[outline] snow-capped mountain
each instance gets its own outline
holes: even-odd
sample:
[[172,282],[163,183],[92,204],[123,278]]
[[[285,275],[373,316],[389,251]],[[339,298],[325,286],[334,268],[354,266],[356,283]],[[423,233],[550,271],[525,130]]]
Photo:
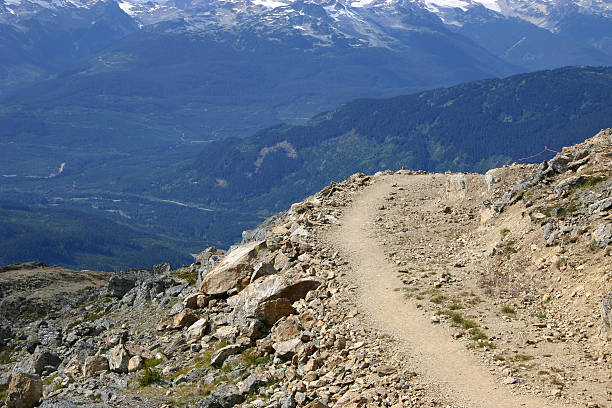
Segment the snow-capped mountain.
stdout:
[[[199,44],[214,62],[218,53],[235,52],[250,56],[250,63],[260,63],[264,50],[279,59],[294,52],[308,52],[313,59],[303,63],[311,67],[323,63],[312,55],[313,49],[335,62],[334,56],[342,55],[346,60],[335,68],[357,67],[370,80],[394,89],[421,89],[473,79],[568,65],[612,65],[612,25],[611,2],[605,0],[245,0],[0,0],[0,92],[55,75],[80,61],[95,57],[93,71],[127,69],[129,60],[138,66],[138,47],[152,38],[177,38]],[[113,63],[100,63],[107,58],[98,54],[107,48],[112,55],[120,48],[122,58],[112,57]],[[373,55],[389,64],[386,71],[379,71]],[[292,61],[283,60],[276,65],[291,70]],[[166,50],[152,50],[162,61]],[[365,91],[354,96],[378,96]]]
[[515,17],[529,22],[543,28],[553,29],[564,16],[575,13],[594,14],[608,17],[612,16],[612,3],[606,0],[417,0],[429,10],[452,23],[462,23],[451,18],[462,12],[467,12],[475,8],[483,7],[489,10],[507,17]]

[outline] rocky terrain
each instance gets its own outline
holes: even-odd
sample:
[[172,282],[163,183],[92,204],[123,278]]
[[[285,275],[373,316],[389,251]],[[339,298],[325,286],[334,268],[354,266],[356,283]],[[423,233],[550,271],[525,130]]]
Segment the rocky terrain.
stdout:
[[363,407],[368,406],[453,407],[612,407],[610,339],[612,334],[611,193],[612,130],[606,130],[577,146],[565,148],[555,158],[540,165],[513,165],[480,174],[433,174],[406,170],[381,172],[371,176],[356,174],[341,183],[333,183],[257,230],[244,233],[244,242],[225,253],[212,247],[202,252],[193,264],[174,269],[165,263],[148,270],[130,270],[92,277],[92,286],[68,297],[52,296],[58,306],[46,315],[21,313],[15,297],[8,303],[5,288],[15,288],[16,282],[1,280],[16,268],[0,272],[3,320],[0,330],[0,393],[8,407],[124,407]]

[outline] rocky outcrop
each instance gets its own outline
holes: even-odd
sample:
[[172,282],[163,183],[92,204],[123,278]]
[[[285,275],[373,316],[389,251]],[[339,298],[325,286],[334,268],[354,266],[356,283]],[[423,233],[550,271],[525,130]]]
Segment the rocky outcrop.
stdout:
[[206,295],[215,296],[220,296],[227,295],[231,290],[239,291],[248,285],[253,268],[254,260],[261,256],[267,247],[263,240],[242,245],[232,251],[217,265],[205,276],[200,286],[200,291]]
[[119,373],[127,373],[129,364],[130,357],[127,351],[123,345],[119,344],[110,350],[109,355],[108,362],[110,370]]
[[163,277],[171,271],[171,267],[169,263],[161,263],[163,264],[156,265],[151,269],[130,269],[117,272],[110,278],[108,285],[108,295],[120,299],[132,289],[140,282],[145,282],[157,278]]
[[256,318],[265,322],[270,325],[274,324],[279,318],[292,313],[291,303],[304,298],[309,291],[317,288],[322,282],[319,278],[297,274],[289,275],[272,275],[261,278],[252,283],[236,296],[228,299],[228,304],[234,308],[229,320],[235,324],[243,324],[250,318]]
[[35,406],[42,396],[42,382],[39,376],[25,373],[17,373],[12,376],[11,382],[8,387],[6,395],[6,406],[9,408],[30,408]]
[[83,374],[84,378],[89,378],[97,375],[100,373],[109,371],[109,364],[108,359],[104,356],[88,356],[85,360],[83,366]]

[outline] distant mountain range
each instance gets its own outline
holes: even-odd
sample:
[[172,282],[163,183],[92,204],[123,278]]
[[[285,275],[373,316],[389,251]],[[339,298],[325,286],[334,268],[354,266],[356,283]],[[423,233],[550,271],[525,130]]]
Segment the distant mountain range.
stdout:
[[[0,97],[3,120],[25,112],[46,126],[53,143],[64,143],[63,135],[89,134],[88,143],[111,138],[130,139],[136,144],[152,142],[147,133],[157,133],[165,141],[214,139],[232,136],[245,136],[265,126],[281,122],[302,123],[316,113],[357,97],[386,97],[474,80],[569,65],[612,65],[612,10],[608,1],[440,0],[326,0],[304,1],[276,0],[202,1],[176,0],[157,2],[54,0],[0,0]],[[99,121],[100,114],[116,126],[112,127]]]
[[[78,145],[79,138],[72,147],[37,145],[34,139],[27,143],[15,138],[0,148],[0,200],[0,238],[0,262],[5,264],[32,258],[34,253],[47,262],[92,269],[110,269],[151,264],[165,259],[177,263],[189,263],[190,255],[209,245],[224,247],[238,240],[241,231],[321,188],[332,180],[341,180],[355,172],[371,172],[402,167],[428,170],[482,171],[540,152],[545,145],[556,150],[583,140],[608,125],[612,114],[612,68],[562,68],[560,69],[479,81],[387,99],[359,99],[316,116],[303,125],[278,125],[262,130],[247,138],[233,138],[205,143],[172,144],[165,150],[142,144],[140,152]],[[61,172],[49,166],[53,160],[65,162]]]

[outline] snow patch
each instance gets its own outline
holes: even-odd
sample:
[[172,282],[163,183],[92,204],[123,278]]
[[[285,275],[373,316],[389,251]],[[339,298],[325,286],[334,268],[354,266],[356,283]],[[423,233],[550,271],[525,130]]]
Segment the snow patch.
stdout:
[[427,8],[432,11],[437,12],[441,9],[448,8],[459,8],[464,11],[468,10],[468,9],[477,5],[481,5],[489,9],[497,12],[501,12],[501,8],[498,3],[498,0],[425,0],[424,2]]
[[287,4],[283,2],[274,0],[253,0],[253,4],[263,6],[267,8],[273,8],[271,9],[278,7],[286,6]]
[[476,2],[481,4],[485,7],[492,10],[497,12],[501,12],[501,8],[499,5],[497,0],[479,0]]
[[370,5],[376,1],[377,0],[358,0],[350,3],[350,7],[366,7]]
[[425,2],[428,7],[443,8],[459,8],[465,11],[467,10],[469,5],[466,1],[460,0],[429,0]]

